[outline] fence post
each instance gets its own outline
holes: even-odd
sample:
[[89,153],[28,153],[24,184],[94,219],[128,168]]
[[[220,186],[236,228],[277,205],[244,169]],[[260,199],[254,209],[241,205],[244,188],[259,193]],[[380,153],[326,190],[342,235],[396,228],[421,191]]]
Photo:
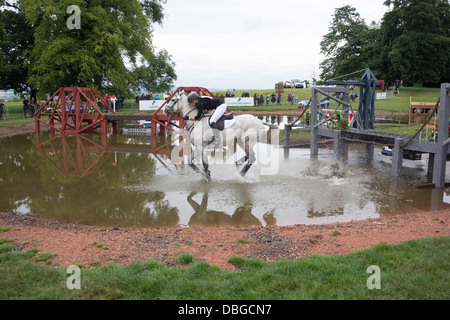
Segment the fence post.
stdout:
[[394,147],[392,155],[392,175],[395,176],[400,176],[402,173],[403,151],[401,147],[404,141],[404,139],[400,138],[396,138],[394,143]]
[[448,138],[449,123],[450,113],[450,99],[447,93],[450,89],[450,84],[448,83],[441,84],[440,105],[438,113],[439,124],[438,125],[438,130],[437,152],[434,158],[433,179],[433,183],[436,188],[441,188],[445,187],[445,177],[446,165],[448,149],[448,144],[443,144]]

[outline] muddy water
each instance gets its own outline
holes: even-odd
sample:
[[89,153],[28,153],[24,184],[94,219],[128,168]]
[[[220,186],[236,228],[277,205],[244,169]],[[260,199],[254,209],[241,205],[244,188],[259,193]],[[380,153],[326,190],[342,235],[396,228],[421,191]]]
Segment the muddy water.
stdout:
[[244,179],[238,174],[232,158],[227,160],[210,156],[213,181],[208,182],[182,162],[173,162],[172,151],[179,141],[171,142],[171,137],[155,139],[120,135],[102,136],[50,137],[47,132],[40,135],[20,135],[0,139],[0,212],[14,212],[23,215],[83,224],[116,227],[153,227],[187,225],[212,226],[287,225],[338,222],[425,210],[448,208],[450,201],[450,189],[417,188],[431,181],[427,174],[426,154],[421,161],[404,161],[404,175],[398,179],[389,175],[391,165],[390,158],[380,154],[380,150],[375,148],[375,158],[369,162],[364,158],[364,151],[352,146],[347,161],[338,163],[333,160],[333,150],[321,149],[317,160],[310,160],[309,149],[292,149],[286,154],[282,148],[264,145],[257,146],[259,162],[253,166]]

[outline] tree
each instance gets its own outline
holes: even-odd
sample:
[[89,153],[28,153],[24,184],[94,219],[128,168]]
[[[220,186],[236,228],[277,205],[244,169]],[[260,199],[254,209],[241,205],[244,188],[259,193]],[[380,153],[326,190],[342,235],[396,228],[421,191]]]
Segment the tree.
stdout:
[[334,78],[342,75],[351,73],[361,69],[367,68],[367,61],[363,53],[364,46],[370,43],[370,31],[364,20],[360,16],[352,6],[347,5],[343,7],[335,9],[335,11],[331,25],[329,29],[329,33],[324,36],[320,44],[321,48],[321,53],[326,56],[325,60],[320,65],[322,71],[321,78],[325,80]]
[[[32,47],[33,41],[33,29],[26,23],[24,14],[16,10],[5,10],[0,13],[0,85],[0,89],[5,90],[13,90],[20,93],[28,90],[28,70],[29,62],[26,56],[26,52]],[[2,28],[3,30],[3,38],[2,35]]]
[[167,91],[171,88],[173,79],[176,79],[176,76],[173,63],[170,62],[170,56],[166,50],[161,50],[150,62],[150,63],[143,66],[137,67],[134,72],[136,77],[138,81],[137,89],[145,89],[149,92],[153,91],[160,92]]
[[[3,47],[2,49],[2,44],[5,40],[5,27],[3,21],[4,20],[2,11],[0,11],[0,48],[2,53],[4,52]],[[3,73],[4,67],[4,59],[3,55],[4,54],[0,54],[0,78]],[[1,79],[0,81],[0,88],[1,86]]]
[[446,0],[388,0],[383,3],[391,8],[384,16],[381,24],[380,35],[377,42],[377,46],[380,50],[376,61],[378,69],[384,78],[393,80],[400,79],[417,82],[429,82],[434,83],[445,79],[449,81],[450,77],[450,3]]
[[[29,62],[27,65],[28,69],[27,85],[33,90],[38,90],[42,93],[54,93],[59,87],[68,86],[91,87],[98,91],[129,93],[141,85],[148,87],[162,77],[169,87],[176,77],[170,57],[166,52],[156,54],[151,42],[152,23],[163,23],[163,5],[167,0],[92,0],[88,1],[78,0],[19,0],[16,4],[17,10],[24,14],[34,40],[33,44],[28,47],[25,55]],[[79,8],[80,15],[75,17],[80,21],[80,28],[73,28],[72,23],[73,12],[67,10],[72,6]],[[143,75],[140,71],[143,66],[153,66],[156,62],[160,66],[157,72]]]

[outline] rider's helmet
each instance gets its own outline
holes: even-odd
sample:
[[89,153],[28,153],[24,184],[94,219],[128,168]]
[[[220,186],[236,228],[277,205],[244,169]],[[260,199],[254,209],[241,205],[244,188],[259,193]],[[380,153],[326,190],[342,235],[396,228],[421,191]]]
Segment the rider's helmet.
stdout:
[[188,96],[188,102],[191,103],[195,100],[198,99],[199,96],[198,95],[196,92],[191,92]]

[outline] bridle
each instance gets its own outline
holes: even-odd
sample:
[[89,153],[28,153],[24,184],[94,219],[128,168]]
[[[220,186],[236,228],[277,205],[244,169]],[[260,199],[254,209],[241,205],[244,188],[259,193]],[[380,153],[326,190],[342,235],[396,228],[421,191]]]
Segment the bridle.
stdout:
[[[174,107],[175,104],[178,103],[181,98],[182,95],[185,95],[184,91],[180,93],[178,93],[178,96],[172,100],[170,106],[168,103],[166,106],[165,113],[169,115],[173,115],[175,114]],[[186,129],[191,133],[195,127],[201,120],[201,117],[199,120],[195,120],[193,124]],[[187,116],[191,113],[197,109],[195,108],[192,109],[183,116]]]

